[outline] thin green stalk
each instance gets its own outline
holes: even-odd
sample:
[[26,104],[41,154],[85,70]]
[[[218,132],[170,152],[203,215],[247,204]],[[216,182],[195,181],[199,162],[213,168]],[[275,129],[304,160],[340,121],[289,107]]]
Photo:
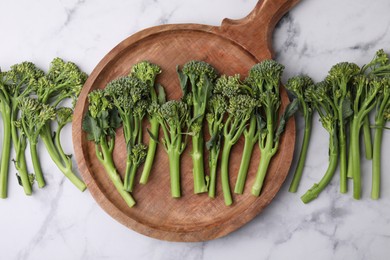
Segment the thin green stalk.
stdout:
[[168,151],[170,173],[171,196],[174,198],[178,198],[181,197],[180,176],[180,152],[175,149],[172,149]]
[[303,141],[299,157],[297,166],[294,173],[292,182],[291,183],[289,189],[289,191],[294,193],[297,192],[298,187],[303,173],[304,168],[308,150],[311,133],[312,125],[312,116],[311,115],[305,117],[305,127],[304,132]]
[[16,115],[17,115],[18,108],[13,106],[13,109],[11,113],[11,134],[12,140],[16,155],[15,158],[15,167],[18,172],[24,191],[26,195],[32,195],[32,190],[30,178],[28,173],[27,164],[25,156],[26,142],[26,137],[18,134],[18,129],[14,123],[17,119]]
[[41,138],[50,156],[53,161],[64,175],[81,191],[85,191],[86,187],[85,183],[76,175],[74,173],[72,169],[72,165],[69,158],[68,159],[66,163],[63,162],[58,150],[54,144],[51,135],[44,134],[40,134]]
[[[141,175],[140,182],[142,184],[146,184],[148,181],[149,177],[153,164],[156,152],[157,147],[157,143],[152,136],[149,140],[147,156],[146,157],[143,170]],[[151,130],[150,131],[154,137],[158,139],[159,129],[159,124],[156,118],[152,118],[150,122],[150,126]]]
[[30,142],[30,150],[33,167],[36,181],[37,181],[38,185],[39,188],[43,188],[46,184],[44,179],[41,167],[37,150],[37,145],[36,143]]
[[233,202],[230,190],[229,173],[229,161],[230,153],[232,146],[231,142],[229,141],[231,140],[226,137],[225,136],[225,141],[223,147],[222,153],[221,168],[221,172],[222,188],[224,197],[225,205],[230,206]]
[[339,143],[339,147],[340,167],[340,192],[342,193],[346,193],[347,191],[347,182],[348,168],[347,155],[346,130],[345,132],[346,127],[342,113],[342,105],[339,109],[339,135],[338,139]]
[[204,147],[203,133],[201,130],[198,134],[193,136],[192,139],[192,150],[191,154],[193,161],[193,167],[194,189],[194,193],[196,194],[200,193],[207,192],[207,186],[205,181],[204,168],[204,163],[203,159]]
[[373,150],[371,132],[370,125],[369,116],[367,116],[364,118],[363,127],[364,143],[365,147],[365,156],[367,160],[369,160],[373,159]]
[[267,149],[261,151],[261,155],[259,163],[259,167],[257,172],[255,181],[253,186],[252,187],[252,194],[255,196],[259,196],[263,186],[264,180],[268,170],[269,165],[274,154]]
[[258,139],[258,133],[256,133],[257,127],[257,120],[256,118],[253,114],[250,120],[249,130],[245,131],[244,130],[244,134],[245,140],[244,145],[243,152],[236,182],[234,192],[238,194],[242,194],[244,190],[245,185],[249,167],[254,147]]
[[353,176],[353,197],[356,199],[360,199],[361,195],[361,179],[360,158],[360,142],[359,138],[360,130],[359,119],[355,116],[354,119],[352,123],[351,132],[351,148],[352,164],[352,168],[351,168]]
[[218,157],[219,153],[219,149],[215,148],[217,147],[212,147],[211,151],[210,149],[209,159],[210,163],[209,162],[210,179],[208,193],[209,197],[214,198],[215,198],[216,183],[217,175]]
[[3,126],[3,137],[2,152],[0,170],[0,198],[7,198],[8,183],[9,165],[10,158],[11,142],[11,126],[10,119],[9,114],[10,116],[9,107],[7,113],[6,109],[3,114],[2,112]]
[[330,139],[329,141],[330,145],[329,160],[329,164],[328,168],[323,177],[320,181],[319,183],[315,183],[301,198],[301,199],[304,203],[308,203],[318,197],[318,196],[322,191],[329,183],[333,177],[338,163],[338,150],[339,148],[337,142],[337,135],[334,133],[330,135]]
[[125,190],[131,192],[132,188],[131,179],[132,165],[132,160],[130,152],[128,150],[128,153],[126,157],[126,165],[124,179],[124,184]]
[[108,147],[107,142],[105,139],[107,137],[101,137],[101,141],[100,143],[102,156],[99,155],[99,151],[97,150],[96,149],[98,159],[103,165],[109,177],[114,185],[116,189],[129,207],[133,207],[136,203],[134,199],[131,194],[126,191],[125,190],[121,178],[116,169],[114,162],[113,163],[112,153],[111,149]]
[[381,150],[382,142],[383,130],[384,122],[383,117],[381,117],[376,120],[376,124],[377,128],[375,130],[374,142],[373,151],[372,172],[372,179],[371,198],[375,200],[379,199],[380,194],[380,190],[381,168]]

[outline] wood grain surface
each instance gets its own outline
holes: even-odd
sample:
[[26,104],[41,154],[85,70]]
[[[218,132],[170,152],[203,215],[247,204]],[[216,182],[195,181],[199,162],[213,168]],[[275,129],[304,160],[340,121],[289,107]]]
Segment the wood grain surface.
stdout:
[[[240,20],[225,19],[219,27],[195,24],[165,25],[154,27],[138,32],[120,43],[104,57],[91,74],[82,91],[76,106],[73,124],[73,140],[77,164],[90,192],[99,205],[116,220],[128,227],[147,236],[170,241],[202,241],[214,239],[228,234],[251,220],[263,210],[272,200],[285,180],[292,160],[295,140],[295,129],[294,120],[290,120],[280,143],[279,151],[271,163],[261,195],[257,198],[250,194],[250,189],[254,180],[260,156],[258,145],[254,149],[245,190],[243,195],[234,195],[234,204],[229,207],[225,206],[219,176],[217,182],[217,197],[211,200],[206,194],[193,195],[192,161],[190,155],[191,141],[182,156],[181,173],[182,196],[179,200],[171,198],[170,192],[168,159],[163,147],[159,145],[149,181],[146,185],[136,184],[133,194],[137,202],[135,207],[129,209],[110,181],[95,155],[95,147],[92,142],[88,142],[81,126],[83,116],[87,110],[87,95],[91,90],[104,87],[110,81],[120,76],[127,75],[132,65],[143,60],[148,60],[161,66],[163,72],[157,79],[166,89],[168,99],[180,99],[181,93],[175,67],[191,60],[202,60],[211,64],[222,74],[232,75],[238,73],[245,77],[249,69],[256,63],[264,59],[272,58],[271,38],[274,27],[278,21],[299,0],[265,0],[259,2],[248,16]],[[126,151],[121,129],[118,129],[114,153],[115,164],[122,175],[124,171]],[[233,191],[241,158],[243,138],[233,148],[230,161],[230,184]],[[286,93],[282,88],[282,108],[289,102]],[[148,143],[148,135],[144,134],[144,142]],[[148,127],[146,121],[144,127]]]

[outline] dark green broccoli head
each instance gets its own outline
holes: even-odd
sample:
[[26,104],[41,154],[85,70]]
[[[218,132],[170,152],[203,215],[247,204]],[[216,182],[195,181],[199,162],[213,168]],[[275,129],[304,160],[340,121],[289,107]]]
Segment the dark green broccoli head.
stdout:
[[88,98],[89,106],[89,110],[91,117],[96,119],[102,112],[112,109],[112,105],[110,101],[107,98],[106,92],[104,90],[98,89],[89,93]]
[[220,94],[216,94],[211,97],[208,103],[208,111],[206,115],[206,120],[207,120],[209,124],[213,124],[215,122],[221,123],[220,124],[219,130],[222,129],[223,123],[222,125],[222,120],[224,115],[226,112],[228,107],[228,103],[226,97]]
[[39,133],[40,129],[48,122],[54,120],[56,115],[55,110],[51,105],[43,104],[36,99],[28,97],[20,98],[19,104],[19,108],[21,112],[21,119],[22,125],[26,134],[29,138],[34,137],[32,141],[35,141]]
[[299,75],[301,76],[296,76],[289,79],[286,84],[285,86],[295,97],[304,99],[304,93],[306,89],[310,86],[314,84],[313,80],[308,76],[304,75]]
[[126,76],[113,80],[106,85],[105,91],[108,97],[121,113],[128,114],[132,113],[137,109],[138,113],[141,108],[143,109],[143,114],[145,113],[148,105],[149,99],[149,90],[147,84],[135,77],[130,76]]
[[131,150],[131,158],[133,162],[134,166],[138,167],[139,165],[145,161],[147,154],[147,146],[141,143],[134,145]]
[[251,116],[251,114],[256,106],[258,105],[258,102],[253,98],[249,95],[240,94],[229,98],[229,101],[227,109],[228,113],[234,117],[235,118],[241,120],[248,120]]
[[243,94],[249,92],[250,92],[250,88],[248,86],[241,82],[240,77],[241,76],[237,74],[233,76],[222,75],[220,78],[217,79],[213,92],[215,94],[220,94],[227,97],[232,97],[239,94]]
[[216,70],[211,65],[206,62],[193,60],[188,62],[184,65],[182,70],[183,74],[187,75],[190,79],[192,78],[197,81],[205,75],[206,76],[212,81],[218,77],[218,74]]
[[130,75],[139,79],[150,87],[152,87],[154,84],[156,76],[161,73],[161,69],[158,65],[151,63],[148,61],[141,61],[133,66],[131,69]]
[[74,112],[72,108],[68,107],[61,107],[57,109],[56,110],[56,115],[57,121],[59,126],[63,126],[71,122],[73,118],[73,114]]
[[347,86],[348,84],[351,80],[355,76],[360,73],[360,67],[354,63],[346,62],[341,62],[331,67],[333,68],[329,70],[326,80],[330,84],[331,84],[334,89],[339,89],[340,91],[340,95],[344,97],[347,93]]
[[257,92],[264,92],[268,90],[274,92],[279,93],[279,85],[282,74],[284,70],[284,66],[273,60],[266,60],[254,65],[250,70],[246,82],[252,86],[252,88],[257,89]]
[[160,122],[165,122],[168,128],[173,129],[181,129],[185,127],[188,123],[189,117],[189,112],[188,107],[184,102],[176,100],[172,100],[167,102],[162,105],[161,106],[158,112],[158,115]]
[[81,71],[79,67],[75,63],[71,62],[64,62],[61,58],[57,58],[53,59],[50,66],[48,73],[47,72],[47,77],[57,88],[64,89],[68,92],[77,97],[81,91],[82,87],[87,79],[87,74]]
[[23,62],[18,64],[13,65],[10,70],[4,73],[4,79],[5,87],[7,88],[7,92],[14,96],[19,95],[23,90],[25,93],[29,93],[32,85],[35,85],[38,80],[45,75],[43,71],[35,66],[35,64],[31,62]]

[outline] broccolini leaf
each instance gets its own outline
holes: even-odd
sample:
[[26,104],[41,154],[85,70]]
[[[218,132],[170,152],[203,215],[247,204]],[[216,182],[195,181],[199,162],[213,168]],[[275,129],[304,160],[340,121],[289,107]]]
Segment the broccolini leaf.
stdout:
[[275,136],[275,141],[279,140],[279,139],[281,135],[284,131],[288,120],[298,109],[298,103],[299,103],[298,99],[294,99],[291,103],[288,104],[284,112],[281,116],[278,128],[277,128]]

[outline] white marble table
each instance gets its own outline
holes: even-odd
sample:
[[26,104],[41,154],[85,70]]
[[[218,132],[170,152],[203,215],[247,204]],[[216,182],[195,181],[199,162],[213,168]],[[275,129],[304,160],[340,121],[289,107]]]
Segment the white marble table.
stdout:
[[[237,231],[223,238],[203,243],[175,243],[160,241],[141,235],[126,228],[107,215],[96,203],[88,192],[79,193],[58,171],[42,148],[43,167],[49,185],[28,198],[24,195],[14,176],[15,170],[11,168],[9,199],[0,201],[0,259],[151,259],[155,260],[250,259],[292,260],[367,259],[383,260],[390,259],[390,162],[384,159],[383,193],[379,202],[369,199],[370,185],[363,186],[363,198],[360,202],[338,192],[338,175],[316,201],[307,205],[300,201],[299,196],[321,177],[327,165],[327,135],[318,122],[314,129],[304,176],[298,195],[287,192],[291,175],[270,206],[251,222]],[[242,18],[256,5],[257,0],[134,0],[130,1],[120,0],[107,1],[99,0],[2,0],[0,4],[0,33],[0,66],[4,69],[17,62],[30,60],[46,70],[51,59],[57,56],[74,61],[89,73],[106,53],[123,39],[141,29],[165,23],[183,23],[190,22],[218,25],[224,17]],[[377,49],[383,48],[390,53],[390,2],[386,0],[304,0],[278,24],[274,36],[274,46],[277,60],[286,65],[284,80],[298,73],[307,73],[317,80],[321,80],[333,64],[340,61],[353,61],[361,65],[369,61]],[[390,133],[384,133],[384,158],[390,155]],[[363,162],[365,184],[370,183],[370,162]],[[71,151],[71,127],[66,127],[63,138],[68,141],[67,151]],[[298,130],[303,123],[298,119]]]

